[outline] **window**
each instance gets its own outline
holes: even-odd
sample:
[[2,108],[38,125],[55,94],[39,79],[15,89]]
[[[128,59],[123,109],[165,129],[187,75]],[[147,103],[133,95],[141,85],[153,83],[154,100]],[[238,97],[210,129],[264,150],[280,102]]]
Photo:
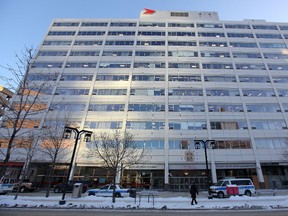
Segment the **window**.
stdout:
[[67,55],[67,51],[48,51],[42,50],[38,52],[37,55],[38,56],[65,56]]
[[128,111],[141,112],[158,112],[165,111],[165,105],[163,104],[129,104],[128,107]]
[[243,96],[252,97],[274,97],[275,95],[274,90],[272,89],[261,90],[255,89],[243,89],[242,92],[243,92]]
[[165,51],[136,51],[135,54],[135,56],[165,56]]
[[33,64],[32,62],[31,68],[61,68],[63,63],[64,62],[34,62]]
[[261,54],[259,53],[251,53],[237,52],[233,52],[233,57],[236,58],[262,58]]
[[138,147],[142,149],[144,148],[147,149],[164,149],[164,140],[146,140],[142,141],[135,141]]
[[135,27],[137,23],[135,22],[111,22],[110,24],[111,28],[112,26],[115,27]]
[[127,93],[127,89],[93,89],[92,95],[126,95]]
[[174,63],[172,62],[168,64],[168,68],[186,68],[199,69],[200,65],[199,67],[199,63]]
[[56,103],[58,104],[51,104],[49,110],[65,111],[84,111],[85,107],[85,104],[60,104]]
[[165,89],[131,89],[130,91],[130,95],[135,95],[150,96],[161,96],[165,95]]
[[187,36],[192,37],[190,36],[195,36],[195,32],[168,32],[168,36]]
[[222,24],[217,24],[213,23],[215,24],[211,23],[197,23],[197,27],[200,28],[222,28],[223,27]]
[[182,50],[180,51],[170,51],[168,52],[168,56],[175,57],[198,57],[198,52],[196,51],[188,51]]
[[274,83],[288,83],[288,77],[286,76],[273,76],[273,79]]
[[79,26],[79,22],[55,22],[54,21],[53,26],[61,27],[59,26],[63,27],[62,26],[70,27],[75,26]]
[[165,27],[165,23],[150,22],[140,22],[139,25],[139,27]]
[[288,54],[286,53],[287,54],[283,53],[263,53],[264,57],[264,58],[273,59],[288,59]]
[[128,81],[129,79],[129,75],[100,75],[100,74],[96,76],[96,81]]
[[267,76],[239,76],[239,81],[242,82],[248,82],[263,83],[269,83],[270,81],[269,77]]
[[259,149],[286,149],[287,147],[287,142],[288,142],[287,138],[280,138],[277,137],[273,138],[255,138],[256,148]]
[[79,31],[78,34],[78,36],[101,36],[105,34],[105,31]]
[[221,121],[211,121],[210,124],[212,130],[234,130],[247,129],[247,123],[243,120],[244,121],[239,120],[237,121],[225,121],[227,122]]
[[55,95],[89,95],[89,89],[78,89],[74,88],[76,89],[72,88],[57,88],[56,93],[55,91]]
[[138,36],[165,36],[165,32],[155,31],[138,31]]
[[163,75],[133,75],[132,77],[132,81],[165,81],[165,76]]
[[109,31],[108,34],[108,36],[134,36],[135,35],[135,31]]
[[74,31],[49,31],[48,34],[48,36],[73,36],[77,33]]
[[285,43],[259,43],[260,47],[263,48],[287,48]]
[[199,46],[210,47],[227,47],[227,43],[225,42],[212,42],[204,41],[200,41],[199,44]]
[[227,33],[228,38],[229,37],[236,38],[254,38],[254,35],[251,33]]
[[168,46],[194,46],[198,45],[196,43],[196,41],[168,41]]
[[173,17],[187,17],[190,15],[186,12],[172,12],[169,14]]
[[209,112],[243,112],[243,106],[240,104],[230,105],[232,104],[210,104],[209,102],[208,107]]
[[257,39],[258,38],[269,39],[282,39],[281,35],[279,34],[256,34]]
[[112,45],[123,46],[130,46],[134,45],[134,41],[113,41],[107,40],[105,43],[105,45],[111,45],[114,46]]
[[229,52],[220,52],[206,51],[202,51],[201,53],[201,57],[209,57],[224,58],[229,58],[230,56]]
[[168,23],[168,27],[181,27],[185,28],[190,27],[194,27],[194,24],[192,23]]
[[205,75],[204,78],[205,82],[236,82],[236,77],[231,75],[230,77],[230,75],[214,76],[209,76]]
[[250,25],[240,24],[225,24],[225,28],[230,29],[250,29]]
[[124,111],[125,105],[126,104],[89,104],[89,106],[88,111],[92,111],[105,112],[115,112]]
[[85,128],[98,129],[122,129],[123,124],[122,120],[121,122],[117,121],[86,121],[84,126]]
[[138,130],[163,130],[165,126],[165,122],[153,122],[137,121],[127,121],[126,123],[126,127],[127,129]]
[[206,95],[209,96],[240,96],[240,94],[238,89],[206,89]]
[[288,70],[288,65],[286,64],[268,64],[269,70]]
[[165,62],[134,62],[134,68],[165,68]]
[[277,26],[271,25],[252,25],[253,29],[266,30],[277,30]]
[[169,104],[168,107],[168,111],[171,112],[205,112],[205,108],[204,104],[196,104],[192,103],[194,104],[179,104],[181,105],[175,104],[177,105]]
[[202,65],[203,69],[233,69],[233,65],[232,64],[220,63],[203,63]]
[[93,26],[91,27],[96,26],[100,26],[98,27],[102,26],[106,26],[109,24],[106,22],[82,22],[81,26],[85,26],[88,27]]
[[257,44],[255,43],[251,43],[237,42],[230,42],[230,47],[237,47],[252,48],[257,48]]
[[247,104],[246,107],[247,107],[247,111],[250,112],[281,112],[281,110],[279,104]]
[[99,67],[100,68],[129,68],[131,67],[131,63],[123,62],[100,62]]
[[137,44],[139,46],[165,46],[165,41],[137,41],[136,45]]
[[62,75],[60,80],[63,81],[92,81],[93,77],[93,75],[72,75],[64,74]]
[[169,91],[169,95],[172,96],[203,96],[203,90],[201,89],[170,89]]
[[71,45],[72,41],[55,41],[45,40],[42,45],[45,46],[66,46]]
[[220,32],[198,32],[198,37],[225,37],[225,34]]
[[263,64],[234,64],[236,65],[236,69],[245,70],[266,70],[265,65]]
[[287,126],[284,120],[268,120],[264,121],[264,120],[259,121],[255,120],[250,120],[252,129],[255,129],[270,130],[287,129]]
[[197,121],[193,122],[183,121],[180,121],[176,122],[169,122],[169,130],[205,130],[207,129],[207,125],[205,121]]
[[74,45],[79,46],[98,46],[102,45],[103,41],[86,41],[76,40],[74,43]]
[[96,68],[97,64],[96,62],[67,62],[65,66],[65,68]]
[[112,57],[121,56],[132,56],[132,51],[103,51],[102,56],[114,56]]
[[201,77],[200,75],[190,76],[186,75],[188,76],[184,75],[169,75],[169,81],[182,82],[201,82]]
[[99,56],[100,52],[101,51],[71,51],[70,54],[70,56]]

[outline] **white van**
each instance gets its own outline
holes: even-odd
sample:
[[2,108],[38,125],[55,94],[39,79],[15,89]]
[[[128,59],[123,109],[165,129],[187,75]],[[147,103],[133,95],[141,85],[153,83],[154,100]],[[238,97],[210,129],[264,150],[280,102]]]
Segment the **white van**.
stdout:
[[0,180],[0,194],[5,194],[9,192],[12,192],[15,182],[15,180],[13,179],[7,178],[3,178],[3,176]]
[[255,187],[251,179],[247,178],[233,178],[229,179],[224,179],[220,180],[214,185],[210,187],[210,192],[212,196],[215,196],[219,198],[223,198],[223,197],[227,196],[227,187],[232,186],[237,187],[237,191],[239,195],[243,195],[250,196],[254,193],[255,193]]

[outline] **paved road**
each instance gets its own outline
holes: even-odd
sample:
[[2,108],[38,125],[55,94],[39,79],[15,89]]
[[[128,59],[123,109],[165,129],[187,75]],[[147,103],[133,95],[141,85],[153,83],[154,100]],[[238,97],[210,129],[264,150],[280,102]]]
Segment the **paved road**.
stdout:
[[117,210],[117,212],[112,210],[69,210],[65,209],[60,210],[50,209],[0,209],[0,215],[3,216],[52,216],[96,216],[94,215],[101,216],[116,216],[114,215],[121,216],[155,216],[153,215],[162,216],[189,216],[193,215],[202,216],[232,216],[230,215],[237,216],[288,216],[288,210],[275,210],[269,211],[265,210],[257,211],[238,211],[240,210],[232,211],[228,210],[216,211],[202,211],[204,210],[199,211],[195,210],[191,211],[192,210],[186,211],[173,211],[169,210],[169,211],[162,210],[162,211],[145,210],[139,211],[141,210],[125,211]]

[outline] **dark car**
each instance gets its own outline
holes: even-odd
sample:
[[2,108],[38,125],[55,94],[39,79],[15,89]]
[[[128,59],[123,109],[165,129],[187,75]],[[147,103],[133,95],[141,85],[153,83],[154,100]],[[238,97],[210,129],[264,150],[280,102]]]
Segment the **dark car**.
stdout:
[[[73,187],[75,183],[82,183],[83,185],[82,189],[82,193],[85,193],[88,189],[88,185],[82,182],[70,181],[67,186],[66,191],[67,192],[71,192],[73,191]],[[60,193],[63,192],[65,187],[65,183],[60,183],[55,185],[54,184],[54,189],[52,190],[56,193]]]

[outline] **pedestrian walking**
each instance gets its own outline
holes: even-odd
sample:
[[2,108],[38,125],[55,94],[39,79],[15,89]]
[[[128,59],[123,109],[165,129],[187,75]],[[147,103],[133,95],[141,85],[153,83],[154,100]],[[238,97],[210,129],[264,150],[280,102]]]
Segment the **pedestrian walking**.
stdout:
[[194,205],[194,201],[196,205],[198,203],[196,199],[197,195],[199,194],[198,191],[198,190],[195,184],[192,184],[190,188],[190,192],[192,200],[191,203],[191,205]]

